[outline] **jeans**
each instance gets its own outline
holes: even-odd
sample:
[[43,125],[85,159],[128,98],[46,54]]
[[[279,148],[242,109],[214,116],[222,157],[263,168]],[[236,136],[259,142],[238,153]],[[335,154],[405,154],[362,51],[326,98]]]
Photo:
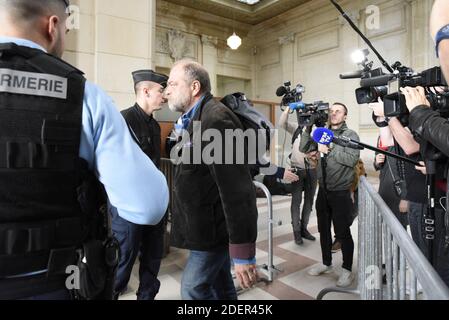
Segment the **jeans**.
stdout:
[[237,300],[237,296],[231,273],[231,264],[228,249],[214,252],[204,251],[191,251],[185,268],[183,274],[181,286],[181,295],[183,300]]
[[352,215],[353,205],[349,190],[347,191],[326,191],[320,188],[317,199],[316,206],[318,221],[318,227],[320,234],[320,241],[322,253],[323,265],[332,266],[332,242],[331,227],[333,223],[336,238],[341,242],[341,246],[343,257],[343,268],[349,271],[352,271],[354,248],[354,244],[350,228],[352,221]]
[[140,252],[139,261],[140,259],[139,274],[139,287],[137,293],[137,300],[153,300],[159,291],[160,287],[160,282],[157,277],[159,272],[163,254],[165,218],[157,226],[147,226],[137,225],[125,220],[118,215],[116,210],[111,209],[112,221],[112,227],[113,233],[120,245],[120,250],[121,254],[115,282],[115,296],[117,299],[119,294],[126,290],[137,256]]
[[417,203],[413,202],[409,202],[409,210],[408,215],[411,232],[413,240],[425,256],[428,257],[428,251],[426,242],[424,239],[422,221],[423,223],[423,217],[427,210],[427,205],[425,204]]
[[[317,175],[316,170],[312,169],[308,170],[303,170],[298,173],[300,180],[296,182],[292,183],[292,191],[291,214],[293,229],[293,231],[298,232],[307,228],[312,210],[315,195],[317,186]],[[304,203],[302,212],[302,216],[300,210],[302,199],[303,191],[304,193]]]

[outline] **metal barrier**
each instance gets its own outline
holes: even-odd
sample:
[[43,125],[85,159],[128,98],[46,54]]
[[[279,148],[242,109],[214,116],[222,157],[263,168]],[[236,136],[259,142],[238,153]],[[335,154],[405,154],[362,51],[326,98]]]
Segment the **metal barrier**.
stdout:
[[263,265],[259,267],[261,271],[268,277],[268,282],[272,282],[274,278],[274,274],[282,271],[278,269],[274,266],[274,258],[273,235],[273,227],[274,223],[273,214],[273,207],[272,196],[268,188],[263,184],[259,182],[255,181],[254,184],[257,188],[261,189],[264,192],[268,202],[268,260],[268,264]]
[[[442,280],[406,231],[380,196],[368,182],[366,178],[362,177],[359,186],[359,199],[358,248],[358,288],[354,290],[347,290],[339,288],[330,288],[322,290],[316,299],[321,300],[327,294],[331,292],[348,293],[358,293],[363,300],[418,300],[418,283],[421,285],[423,295],[421,299],[432,300],[449,300],[449,289]],[[384,276],[383,265],[385,269],[386,285],[383,281]],[[407,287],[409,287],[409,292],[407,295]]]

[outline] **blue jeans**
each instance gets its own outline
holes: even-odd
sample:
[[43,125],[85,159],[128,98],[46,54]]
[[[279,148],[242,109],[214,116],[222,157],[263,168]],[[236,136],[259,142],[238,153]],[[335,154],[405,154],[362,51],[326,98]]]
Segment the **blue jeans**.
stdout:
[[144,226],[134,224],[120,217],[115,209],[111,207],[110,211],[112,218],[112,228],[114,236],[119,241],[121,254],[117,272],[114,291],[117,299],[119,294],[126,290],[137,256],[140,252],[139,261],[140,259],[139,274],[139,287],[137,293],[137,300],[153,300],[159,291],[160,287],[160,282],[157,277],[160,269],[161,261],[163,256],[164,234],[164,219],[157,226]]
[[183,300],[237,300],[237,296],[231,273],[231,264],[228,249],[215,252],[199,251],[191,251],[185,268],[183,274],[181,286],[181,295]]

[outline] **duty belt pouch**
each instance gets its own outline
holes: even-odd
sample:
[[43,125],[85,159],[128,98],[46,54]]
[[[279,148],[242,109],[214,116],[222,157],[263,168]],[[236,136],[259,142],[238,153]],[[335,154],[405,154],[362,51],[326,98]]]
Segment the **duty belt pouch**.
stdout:
[[91,300],[97,298],[102,293],[105,288],[106,281],[108,274],[105,258],[105,250],[103,242],[98,240],[93,240],[83,245],[83,249],[79,256],[78,264],[80,279],[80,287],[77,291],[77,295],[82,299]]

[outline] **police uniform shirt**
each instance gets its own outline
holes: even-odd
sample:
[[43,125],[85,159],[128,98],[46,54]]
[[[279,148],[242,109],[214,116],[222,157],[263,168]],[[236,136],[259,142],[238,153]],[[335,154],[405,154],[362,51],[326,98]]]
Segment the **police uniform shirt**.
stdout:
[[160,167],[161,149],[161,130],[160,126],[153,116],[146,114],[142,108],[136,103],[134,106],[126,110],[122,111],[122,114],[128,124],[136,137],[139,145],[142,150],[153,162],[158,168]]
[[[83,103],[82,130],[80,142],[80,157],[87,161],[91,170],[95,172],[99,180],[104,186],[113,210],[117,210],[118,214],[124,219],[136,224],[147,225],[156,225],[164,215],[167,209],[169,196],[167,183],[165,177],[141,151],[134,141],[123,118],[118,111],[111,98],[102,90],[98,86],[86,81],[84,98]],[[20,46],[24,46],[45,51],[41,46],[29,40],[10,37],[0,37],[0,43],[14,43]],[[53,83],[51,89],[49,83],[46,90],[51,90],[59,94],[59,84]],[[46,91],[42,88],[29,87],[28,90],[35,90]],[[7,87],[9,83],[5,82],[3,87]]]

